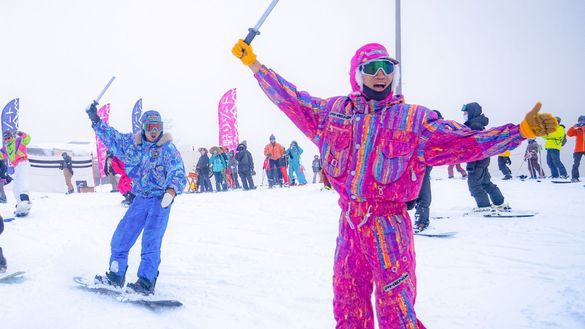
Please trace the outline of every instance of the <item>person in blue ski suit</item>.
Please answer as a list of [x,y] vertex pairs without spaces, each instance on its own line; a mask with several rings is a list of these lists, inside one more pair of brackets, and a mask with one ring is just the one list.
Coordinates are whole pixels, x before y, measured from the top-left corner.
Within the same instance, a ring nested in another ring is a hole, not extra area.
[[303,152],[303,150],[296,141],[291,141],[290,148],[286,151],[289,158],[289,177],[293,182],[294,177],[293,173],[295,174],[298,180],[298,185],[306,185],[307,183],[304,173],[301,171],[300,156]]
[[163,124],[160,114],[156,111],[146,111],[142,117],[142,131],[134,135],[130,133],[122,134],[97,117],[97,104],[95,101],[87,111],[96,134],[113,154],[125,163],[125,171],[133,181],[132,193],[137,195],[118,225],[111,240],[111,254],[108,271],[105,276],[96,275],[95,282],[123,288],[128,262],[128,254],[141,232],[143,233],[140,265],[138,269],[138,281],[127,285],[127,290],[146,295],[153,294],[158,275],[161,258],[161,244],[167,225],[173,199],[184,190],[186,183],[185,171],[182,159],[169,134],[163,132]]

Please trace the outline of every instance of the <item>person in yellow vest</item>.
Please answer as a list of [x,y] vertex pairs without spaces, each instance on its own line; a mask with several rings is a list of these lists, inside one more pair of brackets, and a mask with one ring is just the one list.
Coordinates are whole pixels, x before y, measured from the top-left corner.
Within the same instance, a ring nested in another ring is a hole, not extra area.
[[512,173],[508,165],[511,165],[510,150],[508,150],[498,155],[498,167],[500,171],[504,174],[504,176],[503,180],[508,180],[512,178]]
[[30,168],[27,152],[27,146],[30,142],[31,136],[21,131],[11,131],[7,130],[3,132],[4,145],[0,151],[0,160],[7,158],[11,165],[15,168],[13,188],[13,193],[17,203],[15,212],[15,216],[20,217],[28,215],[28,213],[32,205],[29,196],[29,179],[28,179]]
[[561,124],[561,119],[558,117],[556,117],[557,121],[559,124],[556,130],[552,133],[542,136],[545,140],[545,148],[547,152],[547,164],[551,171],[551,175],[553,179],[558,178],[567,179],[568,175],[565,167],[560,159],[560,151],[565,142],[566,144],[565,126]]

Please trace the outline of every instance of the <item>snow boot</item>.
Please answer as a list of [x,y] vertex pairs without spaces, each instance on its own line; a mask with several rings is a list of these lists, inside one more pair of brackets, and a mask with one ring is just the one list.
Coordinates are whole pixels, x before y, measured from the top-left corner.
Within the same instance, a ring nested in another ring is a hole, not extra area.
[[139,277],[137,281],[134,283],[128,283],[126,286],[126,292],[129,293],[133,293],[142,295],[146,296],[155,294],[154,293],[154,291],[156,283],[156,278],[152,282],[147,279],[140,277]]
[[118,275],[109,271],[102,275],[96,275],[94,280],[95,284],[101,284],[118,288],[122,288],[124,286],[125,280],[125,275]]
[[414,216],[415,220],[415,225],[414,223],[413,229],[415,233],[418,233],[428,228],[429,224],[429,209],[427,208],[417,208],[417,209]]
[[496,205],[492,205],[492,209],[497,211],[504,212],[509,212],[511,211],[511,207],[507,204],[509,203],[502,203],[504,204]]

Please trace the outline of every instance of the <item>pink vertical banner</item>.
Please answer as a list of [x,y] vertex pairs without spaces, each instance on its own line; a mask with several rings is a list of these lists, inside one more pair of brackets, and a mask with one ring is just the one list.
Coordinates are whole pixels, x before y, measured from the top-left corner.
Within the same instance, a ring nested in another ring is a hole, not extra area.
[[[104,169],[104,165],[106,157],[107,149],[101,140],[96,136],[96,142],[97,154],[100,177],[105,177]],[[106,123],[108,123],[109,119],[110,107],[109,103],[101,107],[97,112],[99,117]]]
[[235,150],[239,142],[237,119],[237,108],[236,87],[227,91],[222,97],[219,102],[218,108],[219,126],[219,145],[226,147],[231,150]]

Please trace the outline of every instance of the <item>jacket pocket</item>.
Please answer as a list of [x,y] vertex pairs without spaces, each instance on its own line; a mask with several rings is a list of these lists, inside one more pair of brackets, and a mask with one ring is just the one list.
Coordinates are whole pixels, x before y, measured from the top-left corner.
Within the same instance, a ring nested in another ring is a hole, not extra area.
[[412,133],[402,131],[387,129],[382,129],[376,148],[373,169],[374,178],[381,184],[387,184],[395,182],[404,174],[413,155],[415,147],[415,139]]
[[340,176],[346,168],[350,152],[351,136],[351,126],[344,127],[342,126],[328,125],[326,129],[324,141],[322,148],[323,160],[323,168],[330,176],[335,177]]

